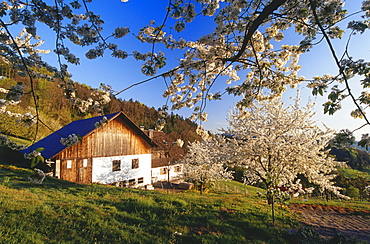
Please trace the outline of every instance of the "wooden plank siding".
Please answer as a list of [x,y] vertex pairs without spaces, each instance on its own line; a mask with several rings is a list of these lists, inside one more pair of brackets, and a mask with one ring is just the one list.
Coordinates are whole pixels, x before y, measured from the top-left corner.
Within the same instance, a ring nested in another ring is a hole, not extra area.
[[[92,159],[90,158],[77,158],[73,159],[66,159],[60,160],[60,165],[55,166],[60,168],[59,169],[59,177],[62,179],[70,181],[79,183],[86,184],[92,183]],[[87,159],[87,165],[85,168],[83,165],[83,161]],[[71,168],[67,167],[68,162],[71,162]]]
[[[80,143],[69,147],[65,149],[53,157],[53,160],[60,160],[60,178],[70,181],[80,183],[92,183],[92,158],[120,156],[144,154],[151,154],[151,145],[140,136],[119,117],[118,117],[112,120],[101,128],[95,129],[92,133],[85,136]],[[83,159],[87,160],[87,166],[83,168]],[[68,161],[72,163],[71,168],[67,168]]]

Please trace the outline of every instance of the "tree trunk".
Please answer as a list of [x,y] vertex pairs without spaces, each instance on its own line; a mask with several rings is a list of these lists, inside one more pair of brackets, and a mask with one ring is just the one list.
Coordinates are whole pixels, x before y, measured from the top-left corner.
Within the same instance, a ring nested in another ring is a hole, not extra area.
[[268,197],[268,204],[271,205],[272,222],[272,225],[275,225],[275,210],[274,199],[274,195],[272,195]]
[[275,225],[275,211],[274,200],[274,196],[272,196],[271,213],[272,211],[272,224]]

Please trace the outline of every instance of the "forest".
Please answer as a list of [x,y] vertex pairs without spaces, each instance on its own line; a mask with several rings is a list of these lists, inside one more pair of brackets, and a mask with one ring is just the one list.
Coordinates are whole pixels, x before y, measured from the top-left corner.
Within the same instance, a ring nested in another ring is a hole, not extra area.
[[[75,120],[83,119],[93,117],[100,114],[92,108],[81,110],[81,107],[76,105],[66,98],[63,88],[59,85],[57,81],[51,82],[45,79],[37,79],[34,83],[36,93],[37,105],[41,119],[37,126],[26,127],[17,122],[17,118],[13,117],[9,117],[6,113],[0,113],[0,133],[8,136],[12,136],[25,139],[31,141],[41,139],[57,130],[67,124]],[[110,101],[103,106],[100,113],[107,114],[123,111],[136,125],[142,126],[146,129],[155,129],[157,120],[162,116],[159,112],[160,108],[156,108],[148,106],[138,101],[118,99],[110,93]],[[188,119],[173,113],[167,113],[163,116],[166,121],[163,131],[183,140],[184,141],[193,141],[200,138],[196,133],[197,124]],[[0,79],[0,87],[7,89],[18,84],[24,85],[29,88],[29,79],[17,75],[10,66],[3,63],[0,66],[0,76],[9,78]],[[13,110],[19,113],[34,113],[35,109],[35,102],[31,93],[23,95],[21,102],[12,106]],[[87,85],[73,82],[75,92],[77,97],[82,100],[95,100],[97,90]],[[6,99],[7,94],[0,93],[0,99]],[[49,73],[45,69],[38,72]]]

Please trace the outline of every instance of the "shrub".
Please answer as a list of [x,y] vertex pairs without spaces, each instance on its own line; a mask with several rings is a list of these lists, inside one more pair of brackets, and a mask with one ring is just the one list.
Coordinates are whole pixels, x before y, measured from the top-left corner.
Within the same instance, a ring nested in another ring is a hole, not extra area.
[[359,189],[352,186],[351,186],[347,188],[346,191],[346,195],[352,198],[356,198],[360,197],[360,194]]

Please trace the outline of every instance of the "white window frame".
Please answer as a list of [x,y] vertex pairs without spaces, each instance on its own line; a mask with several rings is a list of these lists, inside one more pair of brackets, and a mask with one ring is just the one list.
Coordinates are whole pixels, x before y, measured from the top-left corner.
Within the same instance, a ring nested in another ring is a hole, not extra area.
[[88,165],[88,159],[83,159],[83,167],[87,167]]
[[67,165],[67,167],[66,165],[67,169],[71,169],[72,167],[73,161],[72,160],[68,160],[66,161]]

